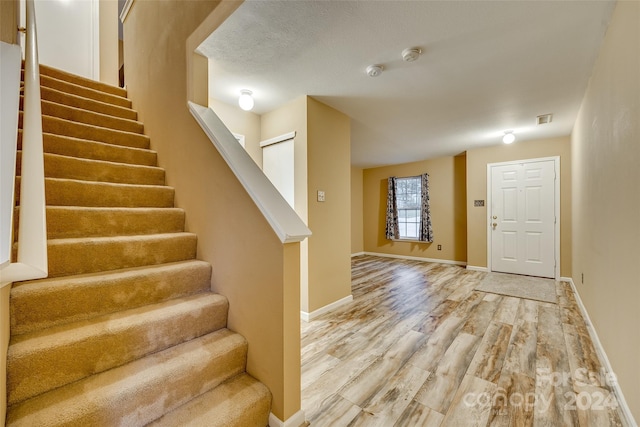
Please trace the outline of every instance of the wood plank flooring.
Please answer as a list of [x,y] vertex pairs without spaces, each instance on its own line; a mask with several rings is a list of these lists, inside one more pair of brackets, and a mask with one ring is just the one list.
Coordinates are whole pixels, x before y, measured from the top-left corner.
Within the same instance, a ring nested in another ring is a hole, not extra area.
[[353,303],[310,322],[302,322],[302,407],[311,426],[518,426],[623,426],[620,414],[569,283],[556,282],[557,305],[473,290],[487,273],[469,271],[459,266],[367,256],[352,259],[352,281]]

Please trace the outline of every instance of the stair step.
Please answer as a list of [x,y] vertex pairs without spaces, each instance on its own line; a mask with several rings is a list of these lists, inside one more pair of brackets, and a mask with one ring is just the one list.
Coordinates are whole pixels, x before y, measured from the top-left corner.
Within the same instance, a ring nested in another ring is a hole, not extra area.
[[148,185],[158,185],[163,186],[165,183],[165,173],[164,169],[153,166],[136,165],[98,160],[85,159],[48,153],[44,155],[45,176],[53,178],[61,178],[90,181],[131,184]]
[[132,104],[130,100],[124,97],[108,93],[65,81],[45,75],[41,75],[40,79],[41,87],[46,87],[67,93],[102,102],[126,108],[131,108]]
[[[141,134],[145,131],[143,124],[137,121],[116,117],[109,115],[91,111],[46,100],[41,100],[41,110],[43,115],[59,118],[79,123],[128,132]],[[24,96],[20,96],[20,111],[24,110]]]
[[122,269],[134,267],[147,266],[194,259],[196,254],[196,234],[183,232],[179,233],[155,234],[151,235],[64,239],[56,239],[48,240],[48,260],[49,278]]
[[[45,178],[45,197],[48,206],[75,206],[98,207],[173,207],[174,192],[173,188],[166,186],[139,185],[96,182],[54,178]],[[20,177],[16,177],[16,206],[20,201]]]
[[[115,145],[146,149],[148,149],[150,144],[148,136],[142,134],[122,131],[98,126],[85,124],[59,118],[50,116],[42,115],[42,122],[43,132],[102,142]],[[19,113],[19,125],[22,130],[23,116],[23,112]]]
[[10,342],[7,358],[7,369],[9,373],[7,381],[8,404],[12,405],[37,395],[121,365],[226,327],[228,303],[225,297],[211,293],[203,293],[112,314],[89,320],[69,324],[15,337]]
[[[44,156],[44,163],[45,177],[71,179],[89,181],[119,183],[149,185],[164,185],[165,181],[165,174],[164,169],[157,167],[135,165],[86,159],[82,159],[74,157],[45,153]],[[17,168],[21,168],[21,159],[22,151],[18,151],[17,156]]]
[[127,92],[125,89],[102,82],[94,80],[73,74],[42,64],[40,64],[40,71],[41,75],[44,75],[93,89],[122,97],[127,97]]
[[196,260],[189,260],[180,262],[81,275],[13,283],[11,291],[11,334],[16,335],[27,333],[124,310],[135,308],[205,291],[210,289],[211,265],[205,262]]
[[25,426],[116,426],[143,426],[200,395],[214,388],[223,382],[243,372],[245,367],[247,344],[242,336],[223,329],[127,364],[70,384],[12,406],[8,408],[7,425],[16,427]]
[[[46,211],[47,219],[47,239],[75,238],[84,237],[99,237],[173,233],[184,231],[185,217],[184,210],[177,208],[116,208],[65,206],[49,206]],[[18,218],[19,208],[17,208],[13,218]]]
[[137,112],[129,108],[122,107],[80,96],[67,93],[51,88],[41,86],[41,99],[82,109],[125,119],[137,121]]
[[[105,143],[60,135],[56,135],[48,133],[43,133],[43,140],[44,151],[48,153],[88,159],[109,161],[113,162],[151,166],[157,166],[157,153],[151,150],[138,148],[121,146]],[[18,149],[22,150],[22,130],[20,129],[18,133]]]
[[268,416],[271,406],[271,394],[267,387],[247,374],[241,374],[226,381],[210,391],[199,396],[148,425],[147,427],[173,427],[177,426],[186,427],[265,427],[268,423]]

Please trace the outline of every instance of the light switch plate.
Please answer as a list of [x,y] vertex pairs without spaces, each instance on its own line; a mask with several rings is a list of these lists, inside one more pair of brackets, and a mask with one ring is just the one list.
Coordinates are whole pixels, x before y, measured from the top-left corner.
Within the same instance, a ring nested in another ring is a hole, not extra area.
[[324,202],[325,200],[325,192],[321,190],[318,190],[317,193],[317,201],[320,202]]

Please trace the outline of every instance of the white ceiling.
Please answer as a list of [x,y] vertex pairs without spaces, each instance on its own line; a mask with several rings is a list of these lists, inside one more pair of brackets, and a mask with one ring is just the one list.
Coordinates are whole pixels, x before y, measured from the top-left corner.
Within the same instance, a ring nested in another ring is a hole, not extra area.
[[[256,114],[266,113],[304,94],[310,95],[351,117],[352,165],[367,167],[420,160],[445,155],[454,155],[475,147],[499,144],[504,130],[514,129],[518,142],[570,134],[615,3],[611,1],[249,1],[242,4],[234,14],[200,46],[201,52],[212,59],[210,91],[214,98],[236,105],[240,89],[251,89],[254,94]],[[402,62],[401,51],[409,47],[420,47],[424,52],[416,62]],[[384,72],[376,78],[368,77],[364,69],[371,64],[383,64]],[[536,126],[536,115],[554,113],[552,124]]]

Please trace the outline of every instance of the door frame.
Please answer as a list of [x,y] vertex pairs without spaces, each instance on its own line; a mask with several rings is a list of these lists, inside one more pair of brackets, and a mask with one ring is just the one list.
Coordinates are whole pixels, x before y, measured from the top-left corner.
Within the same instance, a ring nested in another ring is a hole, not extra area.
[[487,196],[486,219],[487,241],[487,271],[492,272],[492,233],[491,220],[492,186],[492,167],[546,161],[554,161],[555,178],[554,181],[554,213],[555,217],[554,232],[554,254],[555,266],[554,270],[555,280],[560,280],[560,225],[561,221],[560,212],[560,191],[561,187],[560,160],[560,156],[554,156],[550,157],[535,158],[493,163],[487,163],[487,186],[486,190]]

